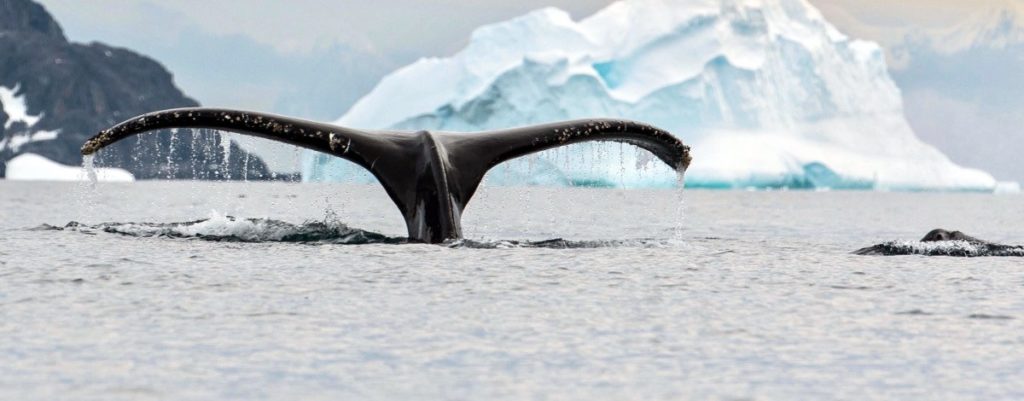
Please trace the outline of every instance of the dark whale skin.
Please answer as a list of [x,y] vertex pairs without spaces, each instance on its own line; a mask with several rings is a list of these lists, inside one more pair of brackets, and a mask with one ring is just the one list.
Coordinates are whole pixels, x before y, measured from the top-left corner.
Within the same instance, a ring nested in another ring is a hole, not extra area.
[[[887,256],[910,255],[973,257],[1024,257],[1024,246],[1007,245],[994,243],[976,238],[965,234],[960,231],[950,231],[943,229],[935,229],[924,236],[920,241],[922,245],[946,242],[955,246],[941,247],[916,247],[912,244],[900,242],[888,242],[861,249],[853,253],[857,255],[874,256]],[[968,246],[957,246],[965,243]]]
[[965,234],[960,231],[950,231],[942,229],[935,229],[924,236],[921,240],[921,242],[959,241],[965,241],[974,244],[990,244],[989,242],[972,237]]
[[690,149],[670,133],[646,124],[626,120],[592,119],[477,133],[367,131],[262,113],[224,109],[186,108],[161,111],[138,116],[101,132],[86,142],[81,149],[82,155],[91,155],[103,148],[128,137],[146,132],[174,128],[203,128],[229,131],[268,139],[314,150],[351,161],[367,169],[377,178],[403,215],[411,242],[437,243],[462,238],[461,215],[488,170],[505,161],[548,149],[588,141],[611,141],[628,143],[643,148],[674,169],[683,171],[691,164]]

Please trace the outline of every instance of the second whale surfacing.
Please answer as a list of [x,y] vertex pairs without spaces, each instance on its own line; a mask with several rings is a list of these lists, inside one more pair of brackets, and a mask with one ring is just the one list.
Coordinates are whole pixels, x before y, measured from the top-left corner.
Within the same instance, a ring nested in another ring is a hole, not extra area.
[[892,241],[861,249],[853,253],[857,255],[872,256],[889,256],[912,255],[968,257],[1024,257],[1024,246],[1007,245],[989,242],[967,235],[960,231],[950,231],[943,229],[934,229],[927,234],[918,242],[902,241]]
[[136,117],[101,132],[82,145],[82,155],[91,155],[103,148],[128,137],[151,131],[176,128],[202,128],[226,131],[268,139],[318,151],[353,162],[369,170],[379,181],[404,217],[410,242],[438,243],[462,238],[461,215],[486,173],[500,163],[529,154],[567,145],[590,141],[608,141],[628,143],[648,151],[675,170],[684,172],[691,162],[690,149],[670,133],[646,124],[625,120],[591,119],[476,133],[371,131],[346,128],[333,125],[262,113],[225,109],[188,108],[155,112]]

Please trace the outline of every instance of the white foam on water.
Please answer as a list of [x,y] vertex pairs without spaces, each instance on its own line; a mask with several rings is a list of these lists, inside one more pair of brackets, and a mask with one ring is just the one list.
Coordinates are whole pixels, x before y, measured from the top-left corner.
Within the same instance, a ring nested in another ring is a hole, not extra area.
[[177,231],[184,236],[193,237],[205,236],[224,237],[232,237],[250,241],[279,240],[289,234],[294,234],[294,226],[275,226],[268,224],[268,220],[242,219],[231,217],[216,211],[211,211],[207,220],[192,224],[177,226]]
[[254,243],[273,242],[350,244],[385,243],[399,243],[401,239],[388,237],[377,233],[352,228],[340,221],[329,217],[323,221],[310,221],[300,224],[294,224],[278,220],[262,218],[238,218],[212,210],[206,219],[188,222],[172,223],[130,222],[120,223],[106,223],[95,225],[69,224],[65,229],[90,233],[103,232],[143,238],[156,237]]
[[966,241],[941,241],[929,242],[900,240],[883,243],[881,246],[886,248],[887,252],[896,255],[954,256],[971,257],[1006,256],[1024,256],[1024,247],[1019,247],[973,243]]

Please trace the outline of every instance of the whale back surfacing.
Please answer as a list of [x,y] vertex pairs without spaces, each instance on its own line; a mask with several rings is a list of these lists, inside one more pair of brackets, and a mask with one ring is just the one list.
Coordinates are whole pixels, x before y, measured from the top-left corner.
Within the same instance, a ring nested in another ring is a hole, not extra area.
[[83,145],[82,154],[89,155],[124,138],[151,131],[172,128],[208,128],[264,138],[314,150],[351,161],[367,169],[376,177],[404,216],[410,241],[436,243],[462,238],[461,215],[486,173],[500,163],[536,152],[586,141],[614,141],[632,144],[647,150],[674,169],[685,170],[690,162],[689,148],[669,133],[648,125],[631,121],[600,119],[574,121],[506,130],[473,133],[365,131],[268,114],[225,109],[187,108],[150,113],[129,120],[101,132]]
[[853,254],[868,256],[887,256],[910,255],[941,256],[970,257],[1024,257],[1024,246],[1007,245],[994,243],[969,236],[959,231],[950,231],[942,229],[936,229],[928,233],[919,241],[891,241],[858,250]]
[[943,229],[935,229],[924,236],[921,240],[921,242],[961,241],[963,241],[974,244],[984,244],[989,242],[969,236],[960,231],[950,231]]

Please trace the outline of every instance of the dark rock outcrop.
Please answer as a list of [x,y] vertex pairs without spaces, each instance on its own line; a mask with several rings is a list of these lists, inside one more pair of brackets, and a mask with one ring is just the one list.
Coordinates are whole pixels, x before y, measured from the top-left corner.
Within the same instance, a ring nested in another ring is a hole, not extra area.
[[[79,149],[86,140],[100,131],[134,116],[162,109],[199,106],[197,102],[184,95],[173,83],[172,75],[156,61],[128,50],[97,43],[85,44],[69,43],[59,25],[42,6],[29,0],[0,0],[0,86],[15,91],[15,96],[24,101],[29,116],[40,117],[38,121],[14,121],[3,111],[13,107],[5,104],[0,110],[0,178],[6,174],[6,162],[20,154],[35,153],[65,165],[79,165],[83,161]],[[178,179],[196,178],[205,179],[235,178],[264,179],[272,177],[264,162],[239,148],[232,141],[230,150],[226,152],[218,133],[207,131],[190,133],[184,131],[175,135],[164,133],[141,136],[135,141],[127,141],[104,151],[97,159],[97,164],[128,169],[139,179],[173,178]],[[57,132],[56,139],[43,133]]]

